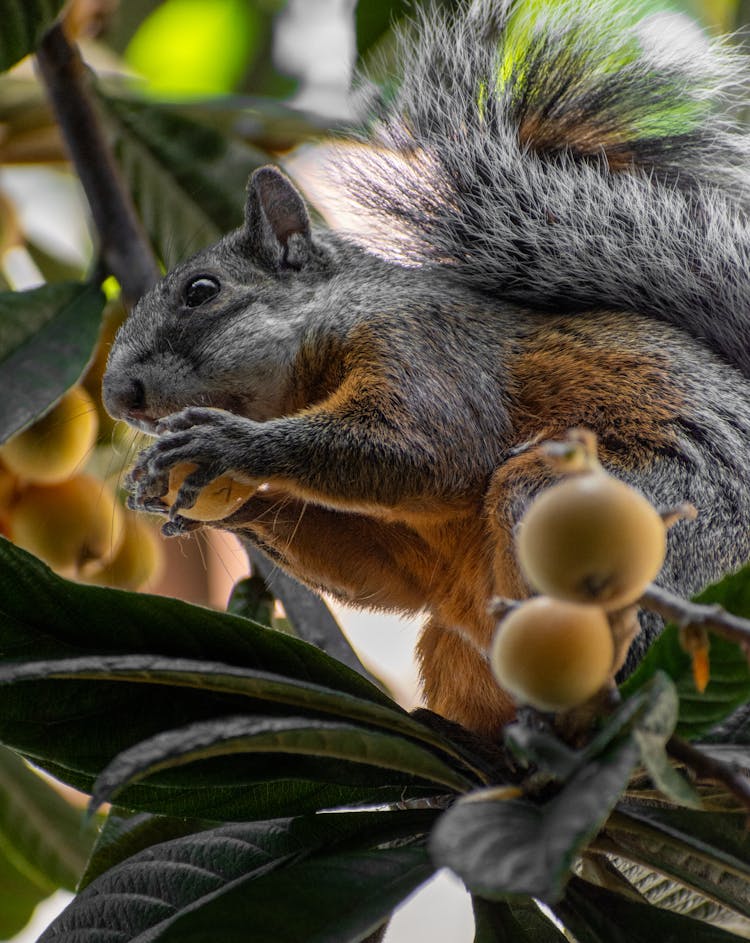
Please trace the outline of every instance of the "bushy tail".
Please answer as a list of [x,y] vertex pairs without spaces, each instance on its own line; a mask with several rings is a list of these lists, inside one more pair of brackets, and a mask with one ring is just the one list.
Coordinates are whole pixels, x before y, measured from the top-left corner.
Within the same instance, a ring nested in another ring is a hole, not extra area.
[[636,310],[676,324],[701,338],[750,377],[750,234],[747,213],[750,190],[750,138],[731,121],[733,103],[741,97],[744,62],[724,41],[709,41],[692,21],[677,13],[655,12],[651,4],[629,0],[474,0],[452,17],[431,9],[401,35],[403,77],[377,112],[364,141],[341,142],[331,157],[337,211],[346,208],[353,236],[371,250],[408,264],[452,266],[457,278],[470,287],[525,305],[556,312],[598,307]]

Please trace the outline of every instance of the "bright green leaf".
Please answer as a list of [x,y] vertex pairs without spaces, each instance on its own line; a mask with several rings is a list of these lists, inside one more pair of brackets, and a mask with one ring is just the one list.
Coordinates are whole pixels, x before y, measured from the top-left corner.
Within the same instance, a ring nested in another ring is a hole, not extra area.
[[90,358],[96,342],[105,299],[99,289],[92,285],[72,283],[60,283],[22,292],[0,293],[0,377],[3,393],[0,409],[0,443],[29,425],[48,410],[81,376]]
[[125,51],[125,61],[137,72],[144,77],[154,92],[171,96],[221,95],[231,91],[242,76],[256,51],[261,28],[261,16],[255,7],[244,0],[212,0],[211,4],[200,0],[164,0],[142,23]]
[[25,56],[35,50],[45,30],[50,27],[58,15],[64,4],[64,0],[0,0],[0,71],[5,71]]

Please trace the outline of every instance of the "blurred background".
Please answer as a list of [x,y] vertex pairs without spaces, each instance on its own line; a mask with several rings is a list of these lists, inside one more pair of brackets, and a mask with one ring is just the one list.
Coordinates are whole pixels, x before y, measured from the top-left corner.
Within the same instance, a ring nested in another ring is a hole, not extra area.
[[[79,44],[86,62],[97,73],[112,142],[158,253],[167,266],[236,224],[243,202],[242,184],[249,170],[269,160],[281,160],[349,119],[352,73],[357,65],[383,69],[390,57],[390,24],[409,10],[409,0],[100,0],[75,0],[65,7],[66,32]],[[25,289],[64,279],[83,279],[94,265],[94,240],[86,205],[35,74],[33,61],[25,60],[0,79],[0,289]],[[138,531],[139,546],[149,546],[147,566],[102,559],[72,575],[90,581],[172,595],[201,604],[224,608],[234,581],[248,573],[247,559],[233,539],[218,534],[164,542],[156,521]],[[101,406],[99,389],[109,344],[124,314],[116,285],[109,285],[110,300],[98,345],[82,383],[97,418],[79,471],[117,497],[123,474],[139,445],[131,432],[108,419]],[[334,608],[347,635],[367,667],[387,684],[397,699],[408,709],[419,703],[413,655],[418,622]],[[398,914],[388,932],[387,943],[460,943],[473,939],[470,908],[458,881],[442,874]],[[670,5],[693,16],[711,33],[738,30],[750,19],[750,0],[683,0]],[[22,531],[10,510],[20,485],[0,454],[0,532],[13,538]],[[30,923],[13,938],[20,943],[32,942],[71,896],[59,891],[41,901]],[[6,897],[0,867],[0,919]],[[177,206],[181,225],[173,225]],[[204,211],[210,193],[212,212]]]

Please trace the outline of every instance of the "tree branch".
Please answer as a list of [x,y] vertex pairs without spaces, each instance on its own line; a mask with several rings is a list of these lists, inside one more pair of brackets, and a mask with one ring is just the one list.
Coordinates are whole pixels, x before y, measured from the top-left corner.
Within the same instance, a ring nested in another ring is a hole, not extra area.
[[730,765],[706,753],[680,738],[672,736],[666,744],[667,753],[701,778],[719,783],[738,799],[740,803],[750,810],[750,778]]
[[57,23],[44,36],[37,51],[38,67],[72,162],[82,183],[100,239],[100,251],[108,269],[119,282],[126,300],[133,303],[153,285],[159,277],[159,269],[153,252],[119,173],[106,138],[91,90],[89,74],[76,47],[68,41],[61,24]]
[[673,621],[682,627],[689,626],[705,629],[726,639],[740,644],[748,655],[750,652],[750,621],[729,613],[720,606],[694,603],[681,598],[658,586],[651,584],[641,597],[638,603],[641,607],[656,612],[666,620]]

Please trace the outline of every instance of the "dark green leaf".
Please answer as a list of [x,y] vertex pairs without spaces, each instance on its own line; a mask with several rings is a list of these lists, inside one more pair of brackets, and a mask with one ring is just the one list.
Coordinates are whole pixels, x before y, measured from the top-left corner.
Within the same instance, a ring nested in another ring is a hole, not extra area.
[[[333,715],[340,719],[360,722],[392,731],[428,744],[466,764],[459,756],[452,744],[429,727],[411,718],[395,705],[387,707],[332,689],[267,673],[207,661],[134,655],[126,656],[98,656],[23,663],[0,664],[0,686],[24,682],[68,679],[130,682],[155,686],[172,686],[250,699],[244,703],[238,699],[237,706],[249,713],[261,712],[266,713],[280,705],[302,709],[312,714]],[[38,685],[32,696],[38,701],[43,696]],[[136,695],[145,700],[148,692],[138,691]],[[477,771],[479,782],[484,781],[483,776]],[[221,703],[224,708],[228,700],[223,699]]]
[[532,900],[489,901],[475,896],[472,901],[475,919],[475,930],[474,943],[566,943],[566,938],[542,912]]
[[236,582],[227,606],[227,611],[235,615],[242,616],[262,625],[271,626],[273,610],[275,602],[273,595],[268,589],[264,580],[258,576],[252,576]]
[[96,286],[73,283],[60,283],[22,292],[0,293],[0,376],[3,392],[0,408],[0,443],[29,425],[48,410],[81,376],[90,358],[97,339],[105,298]]
[[[99,776],[93,790],[92,802],[95,806],[111,799],[113,794],[132,781],[146,777],[158,771],[213,757],[242,753],[279,753],[297,756],[312,756],[370,766],[375,768],[402,773],[461,792],[471,788],[472,783],[428,751],[402,738],[356,725],[301,717],[265,717],[231,716],[196,724],[163,733],[120,754]],[[373,768],[371,780],[385,786],[390,784],[389,776],[377,775]]]
[[599,829],[624,789],[638,760],[638,748],[633,739],[624,739],[579,770],[559,793],[543,804],[536,804],[527,799],[483,800],[481,791],[457,802],[440,820],[431,838],[431,848],[436,864],[453,869],[474,894],[491,899],[517,894],[548,900],[557,899],[561,893],[575,858]]
[[35,50],[44,31],[53,23],[64,4],[64,0],[0,0],[0,22],[3,26],[0,30],[0,71],[5,71],[25,56]]
[[663,674],[658,674],[610,717],[605,725],[579,754],[577,767],[562,789],[544,803],[535,803],[528,799],[495,799],[493,790],[479,791],[456,803],[441,819],[431,837],[431,848],[437,864],[451,867],[464,881],[473,894],[491,899],[517,894],[547,900],[558,899],[575,859],[598,831],[625,788],[640,757],[640,749],[634,732],[640,728],[667,729],[669,719],[663,700],[670,697],[671,683]]
[[607,824],[606,832],[617,845],[618,854],[658,871],[699,893],[745,916],[750,916],[750,839],[742,816],[730,813],[708,814],[685,809],[664,808],[631,802],[620,807]]
[[519,762],[526,767],[533,766],[555,779],[564,780],[570,777],[582,762],[580,754],[566,745],[554,733],[546,733],[520,723],[512,723],[505,728],[504,733],[507,746]]
[[114,152],[148,233],[158,253],[168,268],[240,225],[243,219],[245,188],[250,171],[268,162],[268,156],[247,145],[223,135],[213,128],[190,119],[173,107],[105,95],[101,98],[109,127],[114,136]]
[[69,804],[62,796],[28,768],[21,758],[7,749],[0,748],[0,847],[19,870],[39,888],[51,893],[59,887],[74,889],[83,870],[95,838],[95,830],[91,827],[84,828],[82,812]]
[[[436,813],[412,812],[339,813],[226,826],[157,845],[141,852],[96,879],[74,901],[42,937],[42,941],[63,937],[71,942],[81,939],[109,940],[105,934],[118,933],[118,940],[211,939],[253,941],[313,940],[316,923],[337,914],[342,926],[352,913],[369,918],[368,900],[390,908],[432,872],[422,848],[370,852],[393,840],[415,839],[430,829]],[[328,856],[321,858],[306,859],[323,851]],[[279,922],[286,928],[277,932]]]
[[[675,681],[679,697],[679,719],[675,733],[687,739],[693,739],[704,734],[731,714],[750,698],[750,669],[746,656],[737,644],[710,634],[710,680],[704,693],[698,693],[693,682],[691,660],[680,644],[678,627],[669,624],[651,646],[645,657],[634,673],[622,684],[621,691],[626,697],[646,682],[656,671],[663,670]],[[750,618],[750,565],[729,575],[694,598],[695,603],[719,604],[735,615]]]
[[118,807],[112,807],[108,813],[78,886],[80,891],[102,874],[149,847],[199,832],[218,827],[220,823],[210,820],[181,818],[145,813],[134,813]]
[[77,584],[56,576],[44,564],[7,541],[0,538],[0,661],[22,662],[100,654],[132,654],[201,659],[263,671],[335,689],[401,711],[393,701],[369,682],[306,642],[254,624],[245,619],[171,599]]
[[564,898],[554,906],[555,913],[580,943],[690,943],[738,943],[735,935],[684,916],[668,912],[647,904],[641,904],[573,877],[568,886]]
[[311,858],[296,865],[274,871],[246,886],[238,886],[211,901],[197,913],[183,914],[158,937],[160,943],[197,943],[215,939],[216,928],[220,927],[222,943],[341,943],[360,941],[380,926],[401,902],[431,877],[434,870],[423,847],[377,850]]
[[373,45],[377,43],[399,17],[408,11],[412,5],[409,0],[359,0],[356,9],[356,29],[357,49],[360,56],[364,56]]

